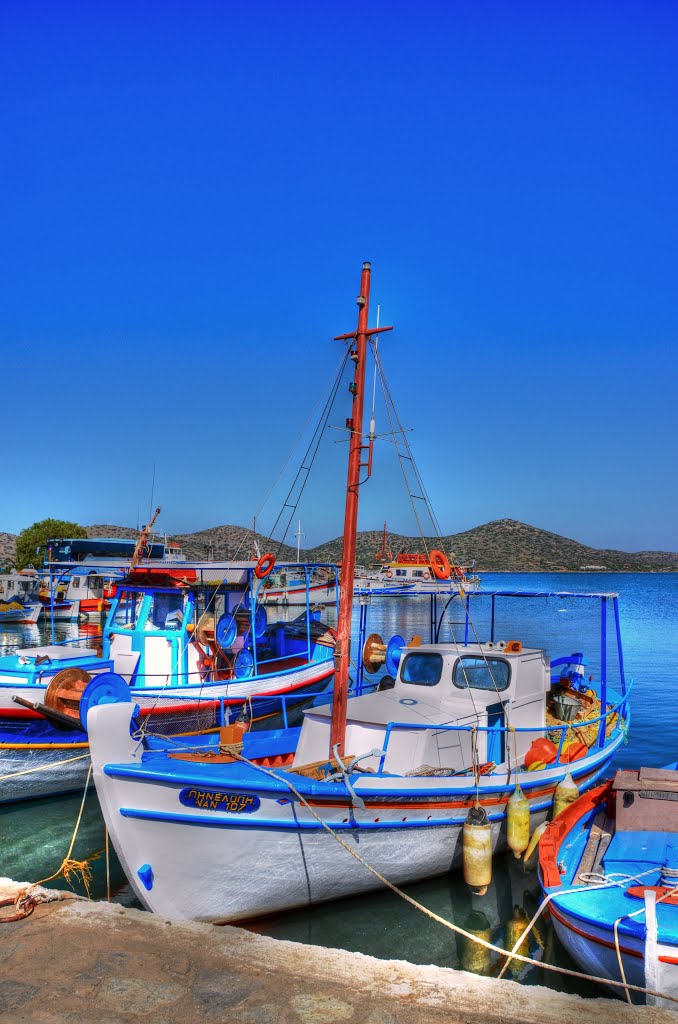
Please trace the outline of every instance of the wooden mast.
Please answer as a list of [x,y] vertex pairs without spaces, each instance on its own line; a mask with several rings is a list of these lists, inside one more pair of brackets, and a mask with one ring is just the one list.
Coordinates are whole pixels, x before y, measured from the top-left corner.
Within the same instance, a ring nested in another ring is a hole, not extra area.
[[[393,329],[389,327],[368,329],[371,264],[365,261],[362,270],[360,292],[357,301],[359,310],[357,331],[336,337],[335,340],[354,340],[355,346],[350,356],[354,364],[354,379],[349,389],[353,396],[352,413],[346,424],[349,431],[349,452],[341,572],[339,613],[335,651],[335,668],[330,748],[330,756],[338,744],[338,754],[343,756],[346,724],[346,713],[349,679],[351,626],[356,556],[356,542],[359,496],[360,474],[362,467],[366,470],[365,480],[369,477],[371,470],[373,438],[368,445],[363,445],[363,421],[367,341],[371,335]],[[364,450],[368,452],[367,462],[360,461]]]
[[130,570],[135,569],[142,559],[149,535],[156,520],[161,511],[161,507],[157,507],[148,523],[143,529],[136,543],[130,563]]

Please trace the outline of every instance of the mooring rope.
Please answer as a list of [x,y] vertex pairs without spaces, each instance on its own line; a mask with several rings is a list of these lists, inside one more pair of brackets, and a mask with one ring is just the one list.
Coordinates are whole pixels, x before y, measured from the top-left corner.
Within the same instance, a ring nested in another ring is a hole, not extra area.
[[89,885],[92,875],[87,859],[81,862],[70,858],[74,847],[84,810],[87,794],[92,773],[92,768],[90,764],[84,788],[78,815],[67,853],[60,866],[52,875],[32,884],[31,888],[44,884],[55,879],[61,875],[69,882],[71,873],[80,873],[87,893],[87,897],[91,899]]
[[56,762],[50,762],[50,763],[6,774],[0,776],[0,781],[32,773],[50,769],[64,765],[73,762],[89,758],[91,754],[88,753],[79,755]]

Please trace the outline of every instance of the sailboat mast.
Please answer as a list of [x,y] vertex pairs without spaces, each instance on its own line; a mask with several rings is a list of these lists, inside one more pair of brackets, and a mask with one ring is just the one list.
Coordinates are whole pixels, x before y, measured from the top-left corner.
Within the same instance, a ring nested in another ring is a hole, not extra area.
[[360,292],[357,301],[359,307],[357,332],[351,358],[354,362],[354,382],[349,388],[353,395],[351,418],[347,422],[349,433],[349,450],[341,574],[338,624],[335,651],[335,669],[330,752],[338,742],[340,756],[344,751],[344,745],[350,657],[350,641],[356,555],[356,540],[359,498],[360,468],[363,440],[362,435],[371,267],[370,262],[364,262],[362,270]]
[[[351,358],[354,363],[354,380],[349,389],[353,395],[352,414],[347,423],[349,434],[349,451],[341,573],[339,610],[335,656],[335,670],[330,747],[330,755],[337,744],[340,756],[344,753],[350,658],[350,641],[356,555],[356,542],[360,477],[361,469],[366,469],[366,479],[371,471],[373,438],[366,447],[363,443],[363,422],[367,341],[370,336],[392,329],[388,327],[368,328],[371,264],[365,261],[362,270],[360,292],[357,302],[359,308],[357,332],[338,336],[335,340],[355,340]],[[369,455],[366,462],[361,462],[362,454],[366,449]]]

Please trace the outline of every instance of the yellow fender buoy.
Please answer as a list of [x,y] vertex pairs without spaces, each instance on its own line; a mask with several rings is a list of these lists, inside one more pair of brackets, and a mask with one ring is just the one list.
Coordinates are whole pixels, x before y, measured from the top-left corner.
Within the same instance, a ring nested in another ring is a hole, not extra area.
[[555,819],[559,813],[576,800],[580,794],[577,786],[573,780],[569,770],[555,789],[553,801],[553,818]]
[[536,852],[540,839],[547,827],[547,822],[542,822],[534,831],[524,856],[524,867],[528,870],[532,870],[536,864]]
[[530,819],[530,809],[528,801],[518,783],[507,804],[507,841],[516,858],[520,858],[529,845]]
[[470,808],[463,826],[463,866],[465,882],[480,896],[485,895],[492,878],[492,843],[491,826],[485,809],[479,805]]

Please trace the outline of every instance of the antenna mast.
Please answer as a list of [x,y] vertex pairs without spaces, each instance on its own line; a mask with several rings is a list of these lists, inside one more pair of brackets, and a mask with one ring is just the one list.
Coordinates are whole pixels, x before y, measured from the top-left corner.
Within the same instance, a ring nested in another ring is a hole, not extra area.
[[[362,269],[360,292],[357,301],[359,310],[357,331],[338,336],[334,340],[351,341],[355,346],[350,355],[354,365],[354,381],[348,386],[353,398],[351,418],[346,423],[349,433],[349,451],[340,590],[340,600],[335,655],[335,669],[330,746],[330,756],[337,750],[340,757],[344,752],[350,657],[350,640],[356,554],[356,540],[360,483],[368,479],[371,473],[373,438],[369,438],[368,446],[363,444],[363,421],[365,390],[365,376],[368,338],[393,328],[387,327],[368,328],[371,263],[365,262]],[[366,470],[365,480],[360,481],[361,468]],[[367,462],[361,461],[363,451],[367,451]]]

